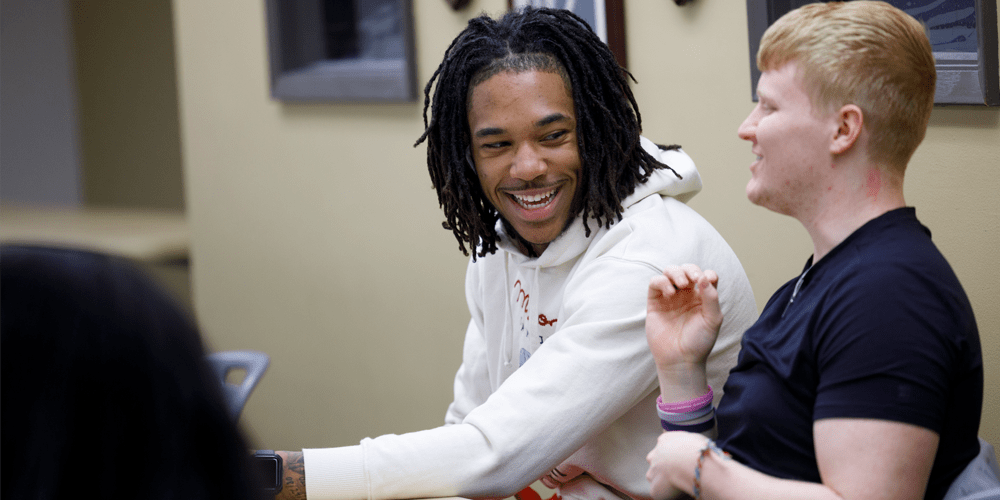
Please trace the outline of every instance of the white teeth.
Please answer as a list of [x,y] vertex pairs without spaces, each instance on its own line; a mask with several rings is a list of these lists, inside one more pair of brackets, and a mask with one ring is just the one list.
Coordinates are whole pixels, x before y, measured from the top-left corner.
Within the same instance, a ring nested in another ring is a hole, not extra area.
[[512,195],[516,202],[521,206],[528,209],[540,207],[548,203],[557,191],[557,189],[554,189],[546,193],[526,196],[520,195]]

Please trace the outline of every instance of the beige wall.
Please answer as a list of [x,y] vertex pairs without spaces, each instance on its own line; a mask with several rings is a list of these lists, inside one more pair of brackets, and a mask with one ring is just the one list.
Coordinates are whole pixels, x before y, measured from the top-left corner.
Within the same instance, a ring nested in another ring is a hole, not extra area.
[[[269,98],[263,2],[174,0],[185,190],[193,237],[193,283],[197,313],[215,349],[255,348],[271,354],[273,364],[245,409],[244,422],[260,446],[284,449],[355,444],[361,437],[410,431],[440,424],[450,396],[452,376],[460,361],[461,342],[468,317],[461,288],[466,263],[450,233],[440,228],[441,215],[425,169],[425,149],[410,147],[422,131],[421,104],[281,104]],[[682,8],[668,1],[626,3],[627,42],[646,134],[657,141],[681,143],[700,166],[706,188],[691,204],[715,224],[741,257],[761,305],[775,288],[799,271],[812,248],[799,224],[750,205],[743,195],[751,149],[735,137],[736,127],[751,109],[745,10],[725,2],[700,1]],[[910,167],[907,196],[954,266],[972,298],[982,332],[989,387],[1000,383],[997,298],[1000,272],[996,266],[1000,143],[1000,109],[936,108],[928,136]],[[451,39],[477,12],[503,10],[506,0],[477,0],[457,14],[442,1],[414,1],[419,85],[426,83]],[[983,436],[1000,443],[1000,417],[992,417],[999,400],[987,390]]]
[[79,101],[80,156],[82,165],[83,201],[88,206],[183,210],[184,206],[179,129],[171,0],[135,0],[124,2],[97,2],[69,0],[74,41]]

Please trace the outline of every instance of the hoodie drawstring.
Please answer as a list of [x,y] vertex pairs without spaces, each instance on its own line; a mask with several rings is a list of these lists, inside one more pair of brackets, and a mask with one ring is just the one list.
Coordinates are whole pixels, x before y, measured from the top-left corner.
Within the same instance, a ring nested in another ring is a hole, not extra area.
[[507,333],[512,331],[513,327],[512,319],[510,279],[509,274],[509,261],[511,257],[509,252],[504,252],[504,286],[506,314],[505,315],[503,332],[506,332],[501,338],[501,353],[503,353],[503,366],[508,369],[511,365],[512,355],[511,351],[512,335]]

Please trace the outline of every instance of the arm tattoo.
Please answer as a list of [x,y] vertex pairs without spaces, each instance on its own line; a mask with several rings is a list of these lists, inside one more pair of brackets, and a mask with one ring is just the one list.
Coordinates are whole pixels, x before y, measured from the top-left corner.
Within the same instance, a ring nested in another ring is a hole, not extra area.
[[306,500],[306,495],[305,482],[304,461],[302,452],[284,451],[279,451],[283,459],[283,486],[281,492],[277,495],[276,500]]

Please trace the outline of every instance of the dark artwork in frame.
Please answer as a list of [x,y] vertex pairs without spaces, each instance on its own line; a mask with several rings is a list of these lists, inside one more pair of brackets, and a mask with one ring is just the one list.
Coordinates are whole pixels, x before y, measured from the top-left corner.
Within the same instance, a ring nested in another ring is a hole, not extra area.
[[274,99],[283,101],[376,102],[403,102],[416,100],[416,73],[411,0],[266,0],[270,66],[271,94]]
[[[935,99],[936,105],[965,105],[1000,106],[1000,73],[998,69],[997,16],[995,0],[886,0],[891,4],[910,14],[925,24],[935,57],[938,78]],[[760,76],[755,62],[760,39],[767,27],[787,12],[817,0],[747,0],[748,28],[750,49],[751,97],[756,101],[756,83]]]
[[567,9],[575,13],[587,22],[595,33],[607,44],[620,66],[627,69],[627,56],[625,43],[624,14],[624,0],[508,0],[508,8],[515,9],[527,6]]

